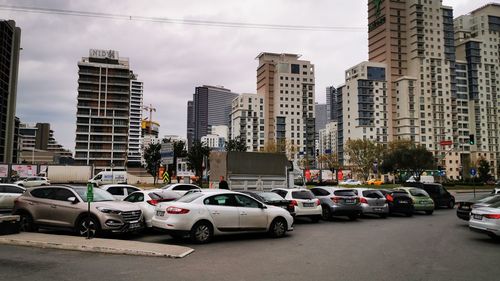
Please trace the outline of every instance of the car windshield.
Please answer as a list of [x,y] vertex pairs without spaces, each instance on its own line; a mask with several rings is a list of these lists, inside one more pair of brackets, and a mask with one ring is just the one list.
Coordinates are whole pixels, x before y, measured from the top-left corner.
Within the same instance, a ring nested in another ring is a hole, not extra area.
[[411,189],[409,190],[411,195],[413,196],[420,197],[429,197],[428,193],[425,191],[421,189]]
[[292,198],[297,199],[314,199],[314,195],[308,190],[303,190],[299,191],[293,191],[292,194]]
[[195,192],[186,195],[178,199],[177,202],[189,203],[202,196],[204,194],[200,192]]
[[[104,190],[98,188],[94,188],[93,191],[93,202],[111,201],[115,201],[115,198],[108,192]],[[74,188],[74,189],[84,202],[87,202],[87,188]]]
[[278,201],[283,200],[285,199],[276,193],[272,192],[258,192],[260,193],[255,193],[258,195],[264,199],[264,200],[269,201]]

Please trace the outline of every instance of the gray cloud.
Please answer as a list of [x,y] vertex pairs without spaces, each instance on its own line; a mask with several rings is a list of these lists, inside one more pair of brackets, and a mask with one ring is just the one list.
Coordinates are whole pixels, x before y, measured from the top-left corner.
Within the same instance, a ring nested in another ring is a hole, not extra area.
[[[115,49],[124,57],[129,57],[131,68],[144,83],[144,104],[152,104],[158,109],[153,118],[161,123],[161,134],[173,134],[186,135],[186,102],[191,99],[195,87],[203,84],[222,85],[236,92],[255,92],[257,62],[253,59],[262,51],[300,53],[302,58],[313,62],[316,67],[316,101],[325,102],[324,87],[343,83],[345,69],[367,59],[367,32],[319,32],[213,27],[80,17],[60,15],[0,11],[0,18],[14,19],[22,29],[22,52],[20,66],[17,113],[23,122],[50,122],[58,141],[69,149],[74,149],[74,141],[77,87],[77,63],[83,56],[87,56],[89,48]],[[16,1],[0,1],[2,4],[76,10],[170,18],[272,24],[366,27],[366,1],[314,0],[293,1],[289,0],[267,1],[263,0],[241,1],[228,0],[206,1],[197,0],[171,1],[156,0],[150,1],[112,0],[80,1],[51,0],[47,1],[20,0]],[[447,0],[443,4],[456,7],[455,15],[466,13],[488,2],[482,1]]]

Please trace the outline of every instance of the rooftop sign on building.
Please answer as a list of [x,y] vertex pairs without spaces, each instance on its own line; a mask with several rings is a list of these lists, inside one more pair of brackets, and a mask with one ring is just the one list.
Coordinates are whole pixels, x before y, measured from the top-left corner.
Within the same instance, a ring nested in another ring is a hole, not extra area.
[[119,58],[118,51],[112,50],[91,49],[90,49],[89,52],[89,57],[96,58],[100,58],[104,59],[106,58],[116,60],[120,59]]

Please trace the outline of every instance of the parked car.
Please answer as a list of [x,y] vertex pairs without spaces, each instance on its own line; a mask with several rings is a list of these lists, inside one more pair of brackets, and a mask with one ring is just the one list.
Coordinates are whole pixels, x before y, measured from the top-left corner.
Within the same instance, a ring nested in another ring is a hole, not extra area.
[[383,184],[383,181],[379,179],[371,179],[367,181],[366,184],[370,185],[374,185],[379,186]]
[[295,210],[294,205],[293,205],[291,200],[284,199],[283,197],[278,194],[274,192],[266,191],[244,191],[240,192],[249,195],[254,198],[266,204],[267,205],[271,205],[275,206],[280,207],[288,211],[289,211],[292,216],[295,216]]
[[311,192],[320,200],[322,208],[322,217],[324,220],[328,220],[335,216],[346,216],[350,218],[348,219],[354,220],[358,218],[362,211],[362,208],[359,199],[354,190],[351,189],[339,188],[323,186],[324,187],[316,187],[311,189]]
[[419,211],[423,211],[424,212],[428,215],[432,215],[435,207],[434,202],[427,192],[424,190],[419,188],[409,187],[398,187],[400,188],[395,188],[395,190],[401,190],[407,193],[411,198],[413,202],[415,212]]
[[[493,189],[491,193],[491,194],[495,195],[500,194],[500,187],[496,187],[496,188]],[[497,185],[498,186],[498,182]]]
[[469,221],[470,217],[470,212],[474,209],[484,207],[489,207],[490,205],[500,201],[500,195],[487,195],[478,198],[465,201],[458,202],[457,213],[457,217],[464,220]]
[[435,207],[446,207],[453,210],[455,203],[455,197],[448,192],[441,184],[437,183],[433,183],[411,182],[405,182],[403,186],[420,188],[426,191],[430,196],[433,199]]
[[358,180],[351,179],[347,179],[347,180],[339,182],[339,185],[362,185],[362,182]]
[[6,184],[0,183],[0,212],[11,212],[14,206],[14,200],[25,192],[26,188],[13,184]]
[[493,204],[488,207],[479,208],[472,210],[469,222],[469,227],[471,230],[489,235],[492,238],[498,240],[500,239],[500,202],[496,202],[498,203]]
[[91,179],[88,180],[88,183],[92,183],[96,187],[107,184],[126,184],[127,182],[127,175],[128,175],[126,171],[102,171],[97,174]]
[[176,200],[181,197],[178,193],[171,191],[159,189],[152,189],[154,190],[137,191],[132,193],[126,197],[123,201],[134,203],[136,205],[141,209],[146,227],[151,228],[152,224],[151,220],[154,215],[156,207],[159,203],[164,202],[168,202]]
[[122,184],[110,184],[106,185],[103,185],[99,187],[99,188],[108,192],[117,200],[122,200],[130,194],[137,191],[141,191],[141,189],[137,187],[132,185]]
[[176,183],[172,184],[168,184],[162,187],[162,189],[166,190],[170,190],[175,192],[182,196],[186,194],[188,191],[193,190],[200,190],[202,189],[198,186],[193,184],[181,183]]
[[152,222],[153,227],[159,229],[167,231],[173,237],[180,237],[189,236],[194,243],[207,243],[216,235],[256,232],[267,232],[274,237],[282,237],[289,231],[293,230],[293,217],[283,208],[267,205],[245,194],[228,190],[211,189],[200,192],[194,192],[184,196],[172,202],[158,204]]
[[320,200],[316,198],[314,194],[310,190],[303,188],[293,188],[289,189],[281,188],[277,188],[270,191],[277,193],[277,194],[288,200],[291,200],[291,203],[294,207],[295,217],[308,217],[312,222],[317,222],[321,219],[322,213],[322,208]]
[[38,187],[29,189],[15,200],[13,213],[20,216],[20,223],[22,231],[35,231],[39,228],[50,227],[64,228],[74,230],[78,235],[87,236],[89,231],[92,237],[102,232],[107,232],[120,233],[140,230],[143,226],[142,221],[142,211],[132,203],[120,201],[116,201],[111,194],[104,190],[98,188],[94,189],[94,196],[91,206],[91,215],[90,220],[87,215],[87,187],[52,186]]
[[31,177],[29,177],[22,180],[20,180],[13,183],[15,184],[24,187],[44,186],[49,185],[50,185],[50,181],[45,177],[35,176]]
[[389,209],[389,214],[403,214],[409,217],[413,215],[414,211],[413,199],[409,196],[407,192],[398,190],[389,190],[381,189],[377,191],[379,191],[384,195],[388,203]]
[[382,218],[386,218],[389,213],[389,207],[386,199],[384,195],[380,191],[372,189],[364,188],[354,188],[354,190],[358,197],[359,197],[363,215],[368,214],[372,214],[380,216]]

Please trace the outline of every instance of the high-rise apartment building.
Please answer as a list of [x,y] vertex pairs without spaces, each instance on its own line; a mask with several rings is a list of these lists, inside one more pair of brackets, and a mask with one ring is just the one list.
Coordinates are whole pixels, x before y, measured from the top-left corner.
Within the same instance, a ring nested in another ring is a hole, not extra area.
[[28,162],[45,163],[59,163],[61,159],[71,159],[72,155],[71,151],[64,149],[62,145],[57,142],[54,136],[54,131],[50,128],[50,124],[46,123],[40,123],[32,124],[20,123],[19,128],[19,141],[20,159]]
[[186,149],[190,148],[193,142],[194,138],[194,106],[193,101],[188,101],[187,104],[187,138]]
[[238,137],[245,141],[247,147],[247,151],[260,151],[264,150],[264,99],[262,96],[254,94],[241,94],[241,95],[232,100],[232,109],[230,117],[231,122],[230,127],[230,138],[234,139]]
[[126,164],[128,145],[128,137],[130,121],[130,107],[131,73],[128,59],[120,58],[117,51],[91,49],[88,57],[84,57],[78,64],[79,70],[77,116],[75,158],[75,164],[92,165],[99,170],[111,168],[124,168]]
[[0,23],[0,65],[0,89],[0,163],[12,163],[15,157],[14,151],[17,147],[14,147],[16,123],[16,107],[17,87],[21,29],[17,27],[14,20],[2,20]]
[[204,85],[196,88],[193,97],[193,115],[194,119],[193,134],[193,140],[201,141],[201,137],[212,133],[211,130],[212,126],[222,125],[229,126],[230,121],[231,105],[232,100],[238,96],[238,94],[231,92],[232,91],[221,86],[212,86]]
[[320,104],[316,103],[315,106],[315,129],[316,133],[318,133],[320,129],[324,129],[329,120],[327,110],[327,104]]
[[326,103],[327,117],[328,121],[333,121],[337,119],[337,118],[336,111],[337,113],[336,104],[337,104],[336,97],[336,88],[333,86],[329,86],[327,87],[326,88]]
[[274,143],[280,151],[296,155],[292,150],[296,150],[301,154],[315,157],[315,83],[314,66],[310,61],[299,60],[301,55],[281,53],[265,53],[258,54],[259,65],[257,69],[257,92],[264,100],[264,128],[265,144]]
[[338,155],[338,142],[337,144],[338,139],[337,135],[338,131],[338,126],[337,128],[338,123],[336,121],[332,121],[327,123],[324,129],[319,130],[319,137],[318,146],[319,154],[329,154]]
[[128,136],[128,147],[127,166],[141,166],[141,143],[142,141],[141,132],[143,105],[143,82],[137,80],[137,75],[134,75],[131,71],[130,96],[130,118]]

